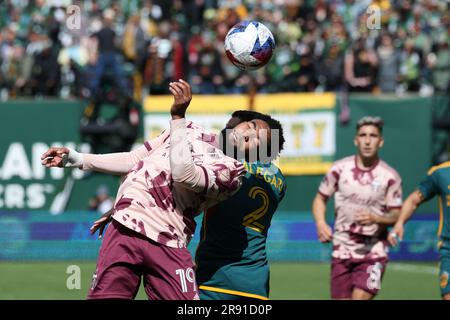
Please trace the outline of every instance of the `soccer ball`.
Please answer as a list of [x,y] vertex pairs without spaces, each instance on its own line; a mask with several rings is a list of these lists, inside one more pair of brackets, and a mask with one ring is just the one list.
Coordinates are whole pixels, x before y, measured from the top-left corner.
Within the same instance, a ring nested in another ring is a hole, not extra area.
[[275,40],[270,30],[262,23],[255,21],[242,21],[231,28],[225,38],[225,52],[230,61],[236,66],[244,70],[252,70],[257,69],[265,65],[270,59],[275,48]]

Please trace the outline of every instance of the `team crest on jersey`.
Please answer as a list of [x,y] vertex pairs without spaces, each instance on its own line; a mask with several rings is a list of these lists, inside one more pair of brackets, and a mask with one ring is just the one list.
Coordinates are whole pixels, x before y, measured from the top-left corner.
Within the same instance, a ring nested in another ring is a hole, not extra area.
[[375,179],[371,182],[371,188],[374,192],[378,192],[381,186],[381,182],[379,180]]
[[443,288],[447,287],[449,278],[449,273],[447,272],[443,272],[440,277],[440,287]]

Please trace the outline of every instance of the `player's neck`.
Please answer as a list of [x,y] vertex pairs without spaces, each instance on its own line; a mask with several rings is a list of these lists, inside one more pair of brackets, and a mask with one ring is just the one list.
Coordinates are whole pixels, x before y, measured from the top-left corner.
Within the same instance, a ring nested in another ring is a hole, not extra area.
[[362,157],[361,155],[357,154],[356,157],[356,164],[359,169],[365,170],[369,170],[371,169],[378,164],[379,160],[379,159],[378,155],[374,155],[373,157]]

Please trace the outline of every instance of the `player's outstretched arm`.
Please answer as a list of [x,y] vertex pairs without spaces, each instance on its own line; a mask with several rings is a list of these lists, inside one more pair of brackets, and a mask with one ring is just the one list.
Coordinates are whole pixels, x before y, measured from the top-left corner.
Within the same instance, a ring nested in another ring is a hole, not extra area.
[[393,246],[397,245],[399,240],[403,240],[404,232],[404,224],[409,220],[413,213],[420,205],[424,200],[422,193],[418,190],[416,190],[410,194],[403,204],[398,219],[393,228],[391,232],[389,233],[388,238],[389,243]]
[[313,215],[316,225],[317,229],[317,233],[319,240],[323,243],[330,242],[332,238],[332,231],[331,227],[327,223],[325,218],[326,210],[326,206],[327,198],[321,194],[317,193],[313,201],[312,208]]
[[136,156],[137,152],[119,153],[104,154],[102,155],[96,154],[80,153],[71,148],[61,147],[51,147],[41,157],[41,164],[47,167],[74,168],[78,168],[84,170],[90,170],[112,174],[116,174],[119,175],[127,173],[134,165],[138,161],[134,158],[140,158]]
[[117,175],[122,175],[127,173],[142,159],[151,155],[151,151],[160,146],[169,136],[169,131],[163,131],[159,136],[149,141],[147,141],[140,147],[132,151],[128,152],[104,154],[98,154],[80,153],[70,148],[62,147],[53,147],[48,149],[41,157],[41,164],[47,167],[58,167],[62,168],[67,167],[76,167],[83,170],[89,170],[107,173]]

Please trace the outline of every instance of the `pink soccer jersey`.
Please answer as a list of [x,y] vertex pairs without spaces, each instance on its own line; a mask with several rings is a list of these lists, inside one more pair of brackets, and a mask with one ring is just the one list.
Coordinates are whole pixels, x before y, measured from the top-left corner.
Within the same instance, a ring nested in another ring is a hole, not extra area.
[[[225,156],[218,146],[218,136],[209,133],[191,122],[186,122],[187,138],[194,164],[199,167],[204,174],[203,190],[192,190],[172,180],[169,155],[170,147],[170,134],[166,131],[154,140],[145,142],[144,146],[128,154],[95,155],[84,155],[83,170],[103,168],[103,172],[114,173],[120,173],[122,166],[121,161],[134,164],[123,177],[116,196],[113,218],[120,223],[129,228],[136,231],[157,242],[170,247],[183,248],[187,246],[193,235],[196,227],[194,217],[208,207],[230,196],[239,189],[241,182],[240,177],[245,173],[243,164],[232,158]],[[109,169],[105,170],[106,165]],[[103,164],[108,161],[107,165]]]
[[329,197],[335,192],[335,221],[333,239],[333,257],[341,259],[361,259],[365,258],[373,259],[387,256],[388,249],[386,241],[387,227],[382,225],[375,224],[364,226],[357,223],[355,219],[355,213],[362,211],[370,212],[380,215],[384,215],[392,209],[402,207],[402,193],[401,178],[397,172],[383,161],[379,160],[371,169],[363,170],[356,166],[356,156],[350,156],[335,162],[320,184],[319,191],[323,196]]

